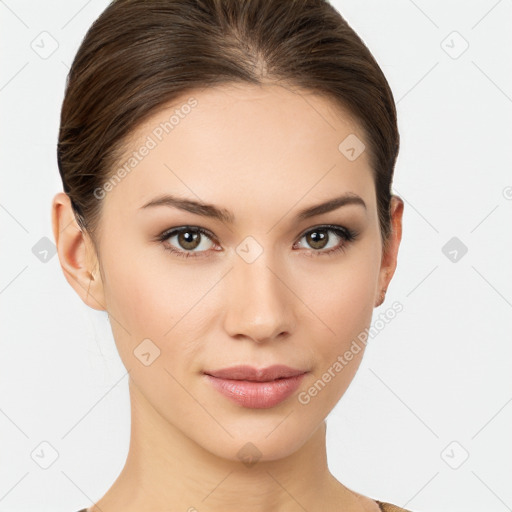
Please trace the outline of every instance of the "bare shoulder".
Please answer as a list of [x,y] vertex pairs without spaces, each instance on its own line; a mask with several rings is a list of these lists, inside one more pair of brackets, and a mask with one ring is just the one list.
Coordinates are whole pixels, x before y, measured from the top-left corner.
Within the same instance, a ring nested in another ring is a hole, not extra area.
[[370,498],[370,497],[361,494],[354,491],[351,492],[357,497],[360,504],[363,508],[365,512],[382,512],[378,501]]
[[376,500],[375,500],[377,504],[382,512],[412,512],[392,504],[383,502]]

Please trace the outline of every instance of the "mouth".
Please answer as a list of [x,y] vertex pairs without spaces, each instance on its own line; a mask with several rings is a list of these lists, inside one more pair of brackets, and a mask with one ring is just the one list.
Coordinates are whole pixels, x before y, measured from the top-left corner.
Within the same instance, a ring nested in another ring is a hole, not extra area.
[[204,372],[205,377],[214,388],[224,396],[242,407],[258,409],[275,407],[285,400],[295,392],[308,371],[293,368],[283,365],[274,365],[269,367],[260,369],[248,366],[239,366]]

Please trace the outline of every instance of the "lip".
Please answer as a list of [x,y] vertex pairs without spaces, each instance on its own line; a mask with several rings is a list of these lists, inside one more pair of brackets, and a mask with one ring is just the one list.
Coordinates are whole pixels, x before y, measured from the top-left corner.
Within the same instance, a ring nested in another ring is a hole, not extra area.
[[218,370],[202,372],[214,388],[229,399],[244,407],[257,409],[274,407],[285,400],[296,391],[307,371],[297,369],[282,365],[274,365],[266,368],[258,369],[250,366],[242,365]]

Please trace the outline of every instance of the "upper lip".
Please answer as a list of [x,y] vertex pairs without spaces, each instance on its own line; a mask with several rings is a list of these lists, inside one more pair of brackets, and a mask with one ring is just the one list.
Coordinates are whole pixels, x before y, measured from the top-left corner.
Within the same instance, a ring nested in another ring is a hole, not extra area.
[[306,373],[306,371],[294,368],[284,365],[274,365],[260,369],[246,365],[241,365],[222,369],[203,372],[206,374],[218,378],[237,380],[244,380],[260,382],[271,381],[280,378],[292,377]]

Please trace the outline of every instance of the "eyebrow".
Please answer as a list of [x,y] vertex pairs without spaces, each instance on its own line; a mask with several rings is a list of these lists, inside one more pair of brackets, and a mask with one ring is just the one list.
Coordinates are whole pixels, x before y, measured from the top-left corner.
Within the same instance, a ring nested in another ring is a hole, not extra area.
[[[218,207],[214,205],[193,200],[182,198],[168,194],[163,194],[153,199],[141,207],[141,209],[163,206],[180,209],[194,214],[219,220],[227,224],[233,224],[235,220],[234,214],[228,210]],[[360,205],[366,209],[366,205],[363,199],[359,195],[352,193],[347,193],[322,203],[308,207],[298,212],[296,216],[297,220],[304,220],[314,216],[326,213],[347,205]]]

